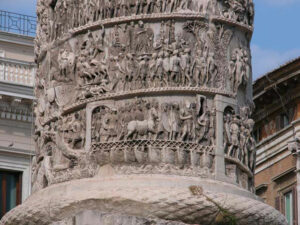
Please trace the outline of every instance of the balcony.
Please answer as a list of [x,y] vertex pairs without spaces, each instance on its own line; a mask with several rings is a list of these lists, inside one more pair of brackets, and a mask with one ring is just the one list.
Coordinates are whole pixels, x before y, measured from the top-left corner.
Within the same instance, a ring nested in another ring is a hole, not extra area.
[[35,36],[37,23],[36,17],[9,12],[1,10],[0,11],[0,30],[6,32],[15,33],[20,35],[31,36]]
[[36,67],[34,63],[29,63],[27,62],[10,59],[0,57],[0,82],[3,82],[13,84],[21,85],[31,87],[35,86],[34,85],[34,80],[36,69]]

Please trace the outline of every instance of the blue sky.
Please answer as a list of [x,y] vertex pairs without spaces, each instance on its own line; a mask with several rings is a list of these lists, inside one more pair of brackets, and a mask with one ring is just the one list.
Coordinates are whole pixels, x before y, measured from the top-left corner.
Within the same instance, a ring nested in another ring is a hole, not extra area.
[[[300,0],[254,0],[256,8],[255,26],[255,30],[251,44],[253,60],[253,67],[254,79],[278,67],[282,64],[296,57],[300,56]],[[35,14],[35,8],[36,0],[0,0],[0,9],[24,14],[33,15]]]

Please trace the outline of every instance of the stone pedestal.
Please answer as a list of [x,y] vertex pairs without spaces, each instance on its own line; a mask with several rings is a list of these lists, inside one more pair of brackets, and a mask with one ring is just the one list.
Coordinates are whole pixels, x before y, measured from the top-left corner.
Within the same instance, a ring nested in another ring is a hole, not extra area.
[[252,134],[254,122],[250,117],[253,108],[252,97],[252,77],[249,44],[252,35],[253,5],[252,0],[236,1],[199,0],[143,1],[96,1],[39,0],[37,9],[39,24],[36,42],[36,59],[39,66],[36,81],[37,104],[35,108],[36,120],[36,155],[33,166],[33,194],[28,200],[5,216],[0,224],[17,225],[107,224],[200,224],[281,225],[286,224],[285,218],[278,212],[264,203],[254,195],[253,174],[255,163],[255,144]]

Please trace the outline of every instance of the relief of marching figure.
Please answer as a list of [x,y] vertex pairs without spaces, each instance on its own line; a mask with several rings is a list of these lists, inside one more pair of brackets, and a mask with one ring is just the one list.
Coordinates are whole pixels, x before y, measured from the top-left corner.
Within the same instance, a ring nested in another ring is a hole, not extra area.
[[[77,49],[71,47],[67,50],[62,50],[51,56],[51,63],[58,64],[59,70],[51,75],[53,80],[66,83],[75,83],[79,92],[78,99],[83,100],[93,97],[118,92],[125,92],[142,89],[172,87],[201,87],[232,91],[235,93],[240,85],[246,85],[250,76],[249,56],[246,49],[238,48],[232,52],[231,61],[227,61],[225,57],[228,53],[228,45],[231,41],[232,31],[224,26],[193,21],[189,21],[181,25],[180,29],[176,32],[174,20],[161,21],[159,33],[155,33],[151,26],[140,21],[135,23],[115,25],[113,28],[107,29],[103,27],[99,30],[81,35],[81,39],[76,42]],[[224,81],[230,75],[232,84],[227,87]],[[180,32],[178,36],[174,34]]]
[[112,106],[111,101],[109,104],[101,103],[92,110],[91,131],[91,149],[88,150],[96,164],[101,166],[111,162],[115,169],[123,173],[150,173],[154,171],[160,173],[164,173],[171,170],[177,174],[188,174],[206,177],[213,173],[213,169],[215,141],[215,111],[213,106],[213,100],[199,94],[196,98],[190,98],[190,100],[166,99],[168,101],[160,101],[159,98],[138,98],[129,100],[125,102],[115,102]]
[[40,23],[39,22],[38,33],[43,33],[43,36],[39,35],[39,37],[49,41],[60,37],[71,29],[86,25],[94,22],[112,18],[118,18],[126,16],[131,16],[145,14],[151,14],[155,13],[159,14],[166,13],[172,13],[176,12],[181,13],[187,12],[199,13],[204,16],[211,15],[219,16],[241,23],[252,26],[254,15],[254,7],[253,0],[228,0],[224,1],[218,0],[46,0],[48,1],[40,0],[38,2],[37,13]]
[[199,97],[197,103],[187,101],[185,102],[176,102],[160,103],[155,100],[151,100],[137,99],[131,102],[127,102],[123,105],[118,104],[118,108],[114,109],[102,106],[95,109],[92,118],[92,142],[113,142],[133,140],[158,140],[205,144],[215,146],[215,137],[214,133],[215,125],[215,110],[208,109],[206,97]]
[[256,143],[253,137],[253,133],[254,121],[249,117],[251,113],[249,107],[242,107],[239,114],[234,113],[232,109],[224,113],[224,135],[225,151],[227,152],[227,156],[234,158],[239,160],[245,165],[253,172],[255,168],[254,169],[255,163],[255,155],[256,157],[255,147]]

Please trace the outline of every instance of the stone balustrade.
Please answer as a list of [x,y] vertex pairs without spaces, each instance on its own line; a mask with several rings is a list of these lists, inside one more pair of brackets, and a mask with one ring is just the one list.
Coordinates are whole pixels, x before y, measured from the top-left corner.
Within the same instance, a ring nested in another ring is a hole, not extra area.
[[34,86],[34,79],[36,71],[36,67],[34,63],[29,63],[27,62],[10,59],[2,58],[0,56],[0,82],[7,82],[21,85],[30,86]]

